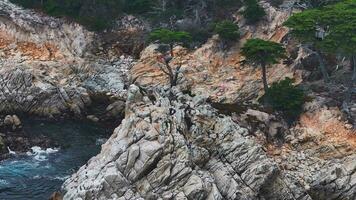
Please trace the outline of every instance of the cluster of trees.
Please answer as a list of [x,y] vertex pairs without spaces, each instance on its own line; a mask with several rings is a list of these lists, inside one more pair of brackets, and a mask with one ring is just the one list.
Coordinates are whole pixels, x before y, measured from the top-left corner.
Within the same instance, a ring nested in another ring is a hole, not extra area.
[[[293,118],[299,114],[304,101],[304,95],[303,91],[294,86],[291,79],[287,79],[277,83],[273,83],[271,88],[269,88],[267,80],[267,66],[268,66],[278,63],[281,59],[286,58],[286,50],[281,44],[260,39],[249,39],[242,49],[242,54],[246,57],[245,61],[255,66],[258,66],[262,68],[262,81],[264,86],[266,102],[276,110],[283,111],[288,118]],[[166,29],[159,29],[150,33],[150,38],[151,42],[156,42],[160,44],[158,49],[163,54],[158,59],[160,63],[160,69],[169,79],[171,87],[176,86],[177,84],[181,66],[172,66],[170,61],[173,59],[174,55],[173,48],[175,44],[186,44],[193,39],[188,32],[180,31],[173,31]],[[230,42],[238,40],[240,36],[239,26],[233,22],[228,20],[224,20],[214,24],[214,33],[218,34],[221,40]],[[246,9],[243,14],[249,17],[248,22],[251,23],[255,23],[261,19],[265,14],[264,10],[259,6],[255,0],[248,0]],[[171,52],[168,54],[165,52]]]
[[353,70],[352,77],[346,97],[346,102],[350,101],[356,85],[356,7],[356,0],[345,0],[338,3],[325,6],[320,8],[307,10],[300,13],[295,14],[285,22],[285,26],[289,27],[293,36],[299,40],[303,44],[304,48],[317,56],[319,61],[319,67],[326,82],[330,82],[330,77],[326,68],[324,54],[332,54],[337,56],[341,56],[350,60],[350,68]]
[[[124,13],[143,15],[155,23],[169,22],[173,19],[177,20],[186,17],[192,18],[197,25],[202,26],[206,29],[209,27],[208,24],[201,24],[203,20],[205,23],[211,19],[214,21],[226,18],[228,14],[227,10],[239,7],[246,3],[247,8],[244,14],[248,21],[252,23],[256,22],[264,16],[264,11],[258,4],[257,0],[177,0],[10,0],[11,2],[19,4],[27,8],[32,8],[39,9],[50,15],[57,16],[64,16],[69,17],[86,26],[91,30],[100,31],[111,26],[112,24],[112,20]],[[203,33],[200,29],[199,33]]]
[[[242,55],[245,56],[245,61],[248,63],[262,68],[262,77],[264,88],[266,95],[264,96],[265,102],[276,110],[283,112],[286,118],[293,120],[298,116],[302,109],[302,105],[304,104],[304,94],[302,90],[292,84],[293,80],[288,78],[277,83],[273,83],[271,87],[268,86],[267,77],[267,66],[279,63],[280,60],[286,58],[286,49],[280,44],[275,42],[258,39],[248,39],[242,49]],[[175,44],[179,44],[183,45],[191,41],[191,37],[188,32],[178,31],[173,31],[166,29],[160,29],[152,32],[150,35],[150,40],[159,44],[158,50],[163,54],[158,58],[160,70],[169,78],[170,86],[173,87],[177,85],[181,67],[181,65],[173,66],[170,61],[174,58],[173,48]],[[238,26],[229,21],[224,21],[217,24],[215,29],[225,40],[234,40],[239,38]]]
[[[333,1],[321,2],[317,1],[308,1],[319,8],[309,9],[292,16],[283,24],[291,29],[291,34],[300,41],[304,48],[317,56],[319,63],[319,68],[326,82],[330,81],[330,77],[326,68],[324,54],[330,54],[349,59],[352,72],[351,79],[345,97],[346,105],[350,102],[356,87],[356,0],[345,0],[332,4]],[[303,91],[292,84],[294,80],[288,79],[275,83],[268,87],[266,71],[266,66],[278,63],[279,60],[285,58],[285,50],[281,44],[257,39],[251,39],[247,41],[242,49],[242,53],[245,57],[246,61],[262,68],[262,78],[265,91],[264,102],[273,107],[275,110],[282,111],[288,119],[294,119],[302,110],[302,105],[304,104],[305,98]]]
[[[16,3],[28,8],[40,9],[50,15],[55,16],[63,16],[71,18],[87,27],[91,30],[102,30],[110,26],[111,20],[115,17],[119,15],[124,8],[124,0],[9,0]],[[134,2],[139,0],[133,0]]]
[[281,111],[284,115],[285,118],[292,121],[301,113],[305,98],[303,91],[296,86],[293,85],[293,80],[288,78],[279,82],[273,83],[270,88],[267,81],[267,66],[279,63],[281,59],[287,58],[286,51],[282,44],[270,41],[259,39],[249,39],[244,45],[241,52],[245,59],[245,63],[249,63],[253,66],[261,67],[262,71],[262,80],[264,88],[265,94],[263,98],[263,103],[268,106],[272,107],[274,110]]
[[180,18],[184,16],[192,16],[201,17],[201,10],[208,12],[214,12],[222,8],[240,5],[242,1],[238,0],[158,0],[9,0],[12,2],[28,8],[40,9],[50,15],[57,16],[64,16],[69,17],[86,26],[91,30],[100,31],[111,26],[112,24],[112,20],[124,13],[143,15],[159,22],[170,20],[170,17],[175,16],[175,18]]
[[[174,53],[173,49],[175,45],[180,44],[178,45],[189,46],[189,44],[193,39],[192,35],[188,32],[184,31],[175,31],[164,28],[163,28],[152,31],[149,36],[149,41],[153,43],[157,43],[159,45],[157,50],[162,53],[162,56],[158,58],[159,63],[161,63],[160,68],[163,73],[168,76],[170,82],[170,86],[172,87],[177,85],[181,66],[171,66],[170,62],[174,57]],[[220,36],[222,40],[229,41],[235,41],[239,39],[240,35],[239,29],[238,25],[229,20],[225,20],[215,24],[214,31],[216,33]],[[166,53],[169,52],[169,55]]]
[[[181,66],[171,66],[170,63],[174,56],[173,47],[177,44],[186,45],[190,42],[196,38],[194,33],[185,31],[174,31],[166,28],[162,28],[151,32],[149,38],[150,42],[158,43],[159,46],[158,50],[164,55],[162,57],[158,58],[160,63],[163,64],[160,67],[161,71],[169,77],[170,83],[172,87],[177,85]],[[218,34],[222,41],[228,42],[232,42],[238,40],[240,36],[239,26],[232,21],[228,20],[222,20],[213,24],[210,35],[212,33]],[[265,13],[263,8],[259,6],[257,0],[249,0],[245,1],[246,5],[246,9],[242,14],[246,17],[248,22],[252,24],[257,22],[264,17]],[[242,5],[239,0],[188,0],[189,5],[193,5],[200,4],[204,7],[210,8],[210,6],[217,7],[222,7],[226,9],[230,6]],[[173,0],[165,4],[165,10],[172,6],[176,8],[181,8],[187,6],[186,2]],[[169,51],[169,55],[165,54]],[[199,31],[196,33],[200,33]]]

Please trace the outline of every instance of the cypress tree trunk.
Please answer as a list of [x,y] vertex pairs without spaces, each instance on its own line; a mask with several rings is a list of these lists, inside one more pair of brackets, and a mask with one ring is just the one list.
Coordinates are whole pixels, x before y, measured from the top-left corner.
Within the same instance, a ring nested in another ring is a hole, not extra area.
[[323,78],[325,82],[329,82],[329,77],[326,67],[325,63],[322,57],[320,52],[319,51],[315,51],[315,53],[319,62],[319,68],[322,74]]
[[266,64],[264,63],[261,64],[262,69],[262,73],[263,77],[262,77],[264,89],[264,90],[266,93],[268,89],[267,74]]
[[169,44],[170,48],[170,52],[172,59],[174,57],[174,53],[173,50],[174,46],[171,42],[171,44]]

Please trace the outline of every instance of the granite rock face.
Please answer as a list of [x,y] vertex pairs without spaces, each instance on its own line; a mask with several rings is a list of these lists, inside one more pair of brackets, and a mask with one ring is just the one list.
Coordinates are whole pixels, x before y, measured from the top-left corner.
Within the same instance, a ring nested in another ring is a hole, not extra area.
[[304,189],[285,180],[277,164],[267,156],[262,147],[255,142],[249,135],[248,131],[232,121],[230,117],[220,115],[200,97],[191,97],[178,92],[173,95],[177,97],[171,100],[157,90],[147,97],[138,86],[131,85],[126,104],[126,116],[122,123],[103,147],[101,153],[92,159],[75,174],[63,184],[63,188],[65,192],[64,199],[247,199],[270,199],[272,193],[276,199],[310,199],[309,195],[305,193]]
[[[113,64],[108,64],[92,63],[83,67],[82,65],[73,64],[70,72],[63,69],[52,73],[54,77],[47,77],[42,74],[43,70],[37,70],[36,65],[7,67],[0,68],[0,111],[4,113],[20,113],[22,112],[42,116],[50,117],[67,112],[73,113],[80,116],[86,108],[91,105],[92,100],[91,96],[100,95],[108,96],[106,98],[122,99],[126,98],[126,87],[128,80],[127,74],[125,72],[130,65],[131,59],[122,59]],[[56,65],[50,66],[57,70]],[[113,100],[113,103],[117,100]],[[62,73],[67,72],[67,74]]]
[[61,19],[58,19],[39,14],[31,10],[27,10],[13,4],[6,0],[2,0],[0,3],[0,31],[5,32],[15,38],[19,41],[30,41],[37,44],[46,43],[55,44],[64,55],[69,56],[83,56],[92,43],[94,34],[88,31],[77,23],[69,23]]
[[9,113],[24,112],[49,117],[58,114],[67,109],[71,109],[74,113],[80,114],[80,109],[90,102],[90,99],[85,89],[80,87],[65,87],[65,88],[54,85],[49,82],[41,82],[35,79],[29,70],[18,68],[12,69],[2,69],[0,75],[0,110]]

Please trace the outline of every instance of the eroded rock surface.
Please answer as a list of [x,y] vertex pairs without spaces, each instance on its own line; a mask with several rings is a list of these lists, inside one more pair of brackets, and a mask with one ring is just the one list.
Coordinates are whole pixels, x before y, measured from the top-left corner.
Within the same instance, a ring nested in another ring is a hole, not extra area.
[[[0,75],[0,89],[1,87],[0,96],[0,110],[7,112],[26,112],[32,114],[36,114],[44,116],[51,116],[60,113],[69,108],[73,110],[75,113],[80,114],[80,108],[84,108],[86,104],[90,103],[90,99],[84,88],[72,87],[63,88],[50,83],[51,82],[41,82],[35,78],[28,69],[14,68],[12,69],[2,69]],[[79,107],[70,107],[70,105],[77,106]]]
[[[65,19],[50,17],[28,9],[24,9],[8,1],[9,0],[0,1],[0,113],[16,113],[20,112],[49,117],[66,113],[82,116],[86,113],[86,108],[91,105],[93,96],[103,96],[109,100],[106,104],[109,115],[122,112],[116,101],[126,99],[126,90],[128,83],[128,71],[135,61],[129,56],[125,56],[120,52],[102,55],[96,55],[103,47],[105,37],[86,30],[83,26]],[[136,26],[141,27],[141,23],[130,20],[122,20],[122,23],[118,24],[117,28],[124,32],[131,30],[134,34]],[[115,45],[120,37],[119,33],[109,41]]]
[[[220,115],[200,97],[193,98],[179,93],[176,100],[172,100],[157,93],[153,102],[146,96],[142,94],[137,86],[131,85],[126,106],[126,118],[103,147],[100,154],[92,159],[64,184],[65,199],[149,199],[153,198],[168,199],[268,199],[272,192],[280,199],[309,198],[302,188],[285,181],[276,163],[268,157],[262,148],[248,136],[248,131],[232,121],[230,117]],[[289,190],[292,184],[294,186],[293,190]]]

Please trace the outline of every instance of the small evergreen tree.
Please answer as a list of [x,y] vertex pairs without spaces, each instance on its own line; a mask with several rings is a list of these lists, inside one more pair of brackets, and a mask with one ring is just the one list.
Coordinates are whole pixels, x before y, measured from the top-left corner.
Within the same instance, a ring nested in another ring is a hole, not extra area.
[[244,17],[247,21],[247,23],[252,24],[256,23],[262,19],[266,14],[265,10],[259,5],[257,0],[245,0],[246,8],[242,13]]
[[[159,42],[160,44],[159,50],[163,55],[159,57],[157,58],[159,62],[163,64],[164,65],[159,65],[162,72],[168,76],[169,78],[171,87],[176,86],[177,84],[181,66],[174,67],[176,68],[174,69],[170,64],[170,62],[174,56],[173,48],[175,44],[185,44],[191,40],[191,36],[189,33],[182,31],[173,31],[166,29],[159,29],[151,33],[149,38],[151,42]],[[164,45],[168,45],[169,46],[170,56],[167,56],[163,54],[167,52],[164,47]]]
[[238,40],[240,36],[239,27],[231,21],[226,20],[216,24],[215,27],[214,32],[218,34],[220,38],[224,40],[233,41]]
[[162,44],[166,44],[169,45],[170,49],[171,56],[174,57],[174,55],[173,48],[175,44],[187,44],[192,39],[191,35],[187,32],[181,31],[173,31],[166,29],[159,29],[150,33],[149,40],[153,42],[155,42],[157,41]]
[[249,39],[245,44],[242,49],[242,55],[246,57],[246,62],[260,66],[262,68],[262,72],[263,76],[262,78],[265,92],[267,92],[268,88],[267,75],[267,71],[266,67],[269,65],[278,63],[280,59],[284,58],[286,57],[286,53],[285,49],[281,44],[270,41],[266,41],[261,39]]

